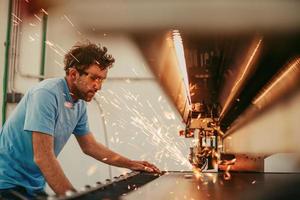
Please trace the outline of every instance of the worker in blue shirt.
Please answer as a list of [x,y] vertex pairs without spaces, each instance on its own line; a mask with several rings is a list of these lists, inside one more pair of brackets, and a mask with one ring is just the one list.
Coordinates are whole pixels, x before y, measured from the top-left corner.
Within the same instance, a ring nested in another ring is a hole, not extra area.
[[94,136],[89,129],[86,105],[87,102],[91,101],[97,91],[100,90],[103,82],[107,76],[108,70],[114,62],[114,58],[108,54],[106,48],[90,43],[85,44],[76,45],[66,54],[64,59],[66,76],[63,78],[56,78],[44,80],[27,92],[1,129],[0,136],[0,199],[6,195],[8,190],[15,190],[21,192],[26,196],[30,198],[44,191],[46,181],[57,195],[64,195],[66,191],[75,189],[65,175],[57,159],[58,155],[72,134],[74,134],[83,152],[88,155],[100,161],[108,164],[133,170],[138,170],[150,172],[160,172],[157,167],[145,161],[134,161],[124,157],[114,152],[95,140]]

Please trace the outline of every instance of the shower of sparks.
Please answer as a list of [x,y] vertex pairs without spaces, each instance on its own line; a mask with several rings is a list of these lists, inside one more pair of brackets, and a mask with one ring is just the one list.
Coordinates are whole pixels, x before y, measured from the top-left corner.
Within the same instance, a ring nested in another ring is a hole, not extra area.
[[46,44],[51,47],[55,45],[51,42],[49,41],[48,41],[46,41]]
[[[234,165],[236,161],[236,158],[235,158],[231,160],[223,160],[221,159],[221,155],[218,151],[212,150],[209,148],[206,147],[202,149],[198,155],[197,153],[197,157],[202,158],[206,158],[210,157],[213,159],[217,160],[217,164],[221,165],[225,167],[225,172],[223,173],[223,177],[226,181],[231,179],[231,175],[229,171],[230,171],[232,165]],[[204,164],[204,167],[200,168],[201,167],[193,167],[194,176],[198,179],[201,179],[203,182],[203,176],[202,171],[204,170],[205,166]],[[214,177],[212,181],[214,183],[216,183],[216,177]],[[206,174],[206,176],[211,177],[213,177],[212,174]]]
[[13,24],[14,26],[18,26],[19,24],[19,22],[15,20],[13,20]]
[[139,76],[139,74],[137,73],[135,68],[132,68],[131,71],[137,76]]
[[159,103],[162,99],[162,96],[159,96],[158,101]]
[[35,18],[39,21],[41,22],[42,21],[40,17],[36,14],[34,14]]
[[[66,54],[67,51],[64,49],[59,45],[52,42],[48,40],[45,41],[45,42],[48,47],[54,52],[58,55],[62,57]],[[75,58],[74,58],[74,59],[78,60]]]
[[224,180],[226,180],[226,181],[231,179],[231,175],[229,171],[230,171],[231,167],[236,161],[235,157],[234,159],[227,161],[229,160],[223,160],[219,161],[220,166],[221,165],[224,165],[226,167],[225,170],[224,174],[223,175]]
[[97,165],[92,165],[92,167],[91,165],[87,171],[87,176],[91,176],[95,174],[97,170],[98,166],[97,168]]
[[225,181],[226,179],[226,181],[231,179],[231,174],[229,172],[230,168],[229,168],[224,172],[223,177]]
[[70,54],[79,64],[80,62],[71,52]]
[[216,130],[220,136],[224,136],[224,132],[222,131],[220,127],[215,128],[213,129]]
[[62,68],[64,68],[64,65],[58,61],[56,60],[54,60],[55,63]]
[[201,117],[201,113],[199,113],[197,117],[197,119],[200,119]]
[[29,38],[31,42],[35,41],[35,39],[31,36],[29,36]]
[[173,119],[174,121],[175,117],[175,114],[173,112],[169,112],[165,111],[164,114],[167,119],[172,120]]
[[20,25],[18,24],[22,22],[22,21],[18,16],[13,13],[12,12],[12,16],[15,18],[11,21],[13,21],[13,25],[18,26],[16,25]]
[[71,20],[68,18],[70,17],[68,17],[65,15],[64,14],[65,19],[70,23],[72,27],[75,27]]
[[[141,101],[141,96],[133,93],[121,87],[121,93],[116,93],[111,90],[107,90],[108,97],[101,96],[97,93],[95,97],[99,98],[99,102],[109,104],[115,108],[118,112],[127,113],[130,120],[131,125],[138,129],[139,134],[143,134],[145,139],[144,141],[158,148],[159,150],[153,154],[155,161],[159,163],[162,163],[164,157],[166,157],[176,161],[179,165],[191,168],[191,165],[188,160],[186,155],[184,155],[180,148],[188,148],[184,142],[178,142],[174,141],[174,137],[170,137],[177,134],[171,134],[168,132],[170,128],[163,124],[163,121],[167,119],[170,120],[175,120],[175,114],[171,111],[166,109],[163,105],[159,105],[160,109],[164,109],[160,114],[154,107],[148,99],[145,103]],[[123,142],[116,135],[110,138],[112,143]],[[122,125],[124,129],[126,125],[126,120],[121,123],[112,122],[111,125],[114,124],[118,126]],[[148,117],[141,111],[146,109],[147,113],[152,112],[152,117]],[[139,156],[142,159],[146,158],[147,155],[144,154]],[[139,144],[140,147],[134,146],[142,151],[141,145],[142,147],[143,143]],[[158,102],[161,102],[162,97],[158,97]],[[157,101],[155,106],[157,109]],[[173,127],[178,127],[174,125]]]
[[196,90],[197,85],[196,84],[192,85],[191,82],[189,86],[190,86],[189,90],[190,88],[190,92],[194,90],[195,88]]
[[42,8],[41,7],[41,12],[42,12],[46,15],[48,15],[48,12]]
[[232,164],[233,166],[236,161],[236,158],[235,158],[231,160],[220,160],[220,154],[218,152],[214,151],[210,152],[211,156],[217,158],[219,166],[220,165],[226,166],[225,167],[225,171],[223,175],[224,180],[229,180],[231,179],[231,175],[229,171],[230,171]]
[[66,53],[67,53],[67,50],[62,48],[60,45],[56,44],[56,46],[61,52]]

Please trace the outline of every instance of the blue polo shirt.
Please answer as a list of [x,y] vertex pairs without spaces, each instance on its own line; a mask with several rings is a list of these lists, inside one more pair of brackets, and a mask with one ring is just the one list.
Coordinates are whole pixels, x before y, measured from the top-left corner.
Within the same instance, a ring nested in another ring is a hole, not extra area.
[[89,131],[86,104],[82,99],[73,103],[66,80],[63,78],[46,79],[36,86],[30,89],[24,96],[4,125],[0,131],[0,189],[5,189],[17,186],[25,187],[29,193],[31,193],[43,190],[45,185],[45,180],[40,170],[33,159],[32,131],[36,131],[45,134],[53,136],[54,140],[54,152],[57,157],[72,133],[79,136],[87,134]]

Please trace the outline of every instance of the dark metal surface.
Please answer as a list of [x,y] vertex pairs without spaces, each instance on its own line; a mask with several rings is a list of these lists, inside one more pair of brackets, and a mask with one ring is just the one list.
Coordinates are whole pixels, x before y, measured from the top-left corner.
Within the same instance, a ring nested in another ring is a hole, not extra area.
[[187,200],[197,199],[201,200],[212,199],[214,200],[227,199],[233,200],[242,199],[300,199],[300,192],[298,188],[300,184],[300,174],[277,174],[255,173],[231,173],[231,179],[227,181],[223,180],[223,173],[204,173],[197,178],[194,176],[192,172],[174,172],[166,174],[138,189],[121,198],[125,200],[134,200],[139,199],[148,200],[189,199]]
[[[201,34],[189,31],[180,30],[184,47],[185,58],[189,83],[189,91],[191,98],[191,104],[192,112],[188,114],[190,118],[207,117],[219,118],[220,125],[224,134],[228,131],[238,117],[242,115],[247,108],[252,105],[252,102],[257,95],[261,93],[264,87],[281,71],[294,59],[299,58],[300,48],[299,30],[278,32],[258,31],[254,30],[246,33],[231,33],[233,34],[219,33]],[[167,48],[164,42],[167,41],[165,31],[150,33],[134,35],[135,40],[143,53],[150,67],[173,102],[186,123],[190,122],[185,117],[186,112],[184,108],[187,98],[182,97],[186,95],[181,87],[182,77],[177,74],[174,58],[167,53],[171,51],[165,52]],[[200,104],[200,109],[196,110],[197,104]],[[286,90],[292,89],[287,86]]]
[[[292,173],[237,173],[231,172],[231,180],[224,180],[222,172],[218,173],[199,173],[196,175],[192,172],[168,172],[161,176],[155,174],[132,172],[126,176],[116,177],[116,180],[105,184],[98,184],[98,186],[88,186],[86,190],[70,194],[62,198],[39,196],[35,199],[46,200],[76,200],[93,200],[108,199],[112,200],[116,199],[129,200],[179,200],[185,199],[190,200],[209,200],[207,199],[219,200],[227,199],[234,200],[259,200],[300,199],[300,174]],[[11,191],[12,199],[29,199],[16,191]]]
[[103,199],[110,200],[115,200],[120,199],[121,196],[126,194],[131,191],[135,190],[148,182],[152,181],[160,176],[159,174],[148,173],[144,172],[133,171],[129,173],[116,177],[115,176],[113,180],[107,179],[105,183],[98,182],[93,185],[87,185],[83,188],[78,191],[67,191],[65,196],[59,196],[61,197],[53,196],[48,196],[44,193],[35,194],[35,197],[27,197],[29,196],[26,192],[26,188],[19,187],[0,191],[0,200],[99,200]]
[[102,183],[98,182],[95,186],[86,186],[84,190],[70,194],[65,197],[57,198],[52,198],[55,200],[94,200],[107,199],[111,200],[118,199],[123,195],[124,195],[131,191],[135,190],[145,184],[159,177],[158,174],[139,172],[134,171],[122,176],[116,177],[112,180],[107,179],[106,183]]

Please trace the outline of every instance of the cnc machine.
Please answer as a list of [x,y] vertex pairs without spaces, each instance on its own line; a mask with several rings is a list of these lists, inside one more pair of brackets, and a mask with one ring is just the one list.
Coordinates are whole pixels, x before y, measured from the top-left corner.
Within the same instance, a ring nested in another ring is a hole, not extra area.
[[[87,186],[78,192],[68,192],[65,197],[48,196],[48,199],[59,200],[76,199],[81,200],[104,199],[152,199],[300,199],[300,193],[298,188],[300,184],[298,156],[300,151],[298,142],[300,138],[298,123],[300,105],[300,32],[299,3],[295,1],[228,1],[217,4],[207,1],[193,1],[186,3],[179,1],[154,1],[145,8],[146,1],[129,1],[125,5],[118,0],[107,9],[101,9],[101,1],[89,1],[92,6],[84,2],[80,11],[89,14],[93,13],[91,9],[97,7],[97,13],[112,23],[107,23],[96,17],[88,17],[85,22],[81,14],[79,17],[83,30],[98,25],[99,30],[123,32],[131,36],[167,95],[176,108],[186,126],[183,130],[175,134],[193,142],[188,158],[193,167],[190,171],[165,171],[161,174],[151,174],[139,172],[133,172]],[[115,20],[115,12],[123,16],[122,20]],[[44,1],[45,7],[51,7],[52,1]],[[72,16],[75,12],[70,6],[68,15]],[[80,4],[80,1],[72,1]],[[161,18],[163,12],[165,17]]]

